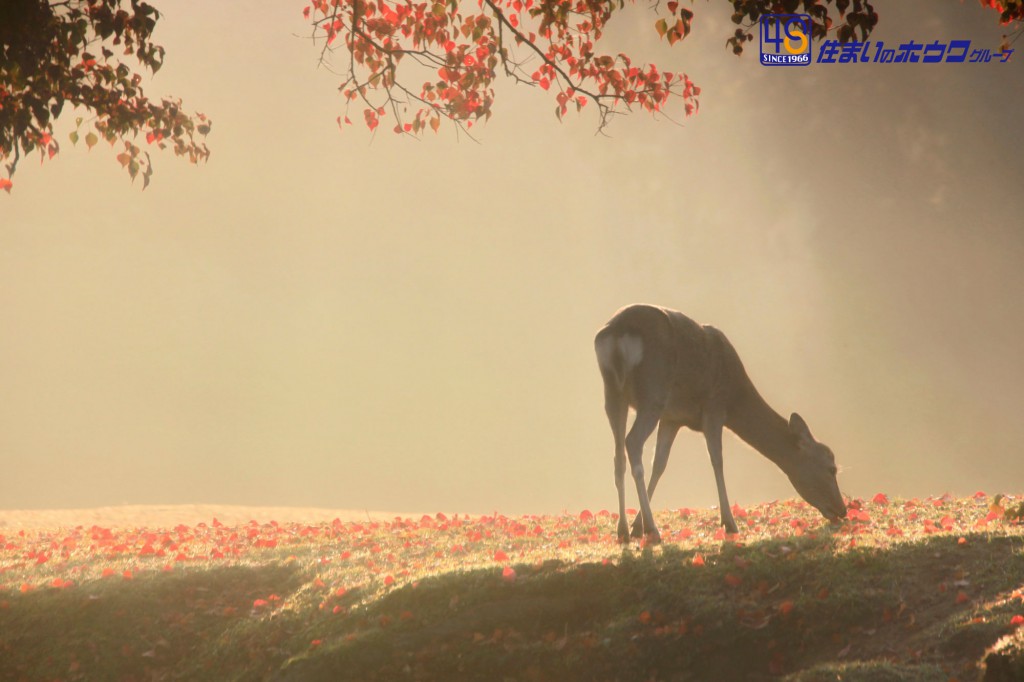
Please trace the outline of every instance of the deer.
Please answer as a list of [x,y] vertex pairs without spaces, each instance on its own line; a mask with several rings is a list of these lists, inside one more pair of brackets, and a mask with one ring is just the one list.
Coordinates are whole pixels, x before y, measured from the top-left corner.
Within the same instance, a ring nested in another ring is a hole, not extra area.
[[[767,404],[755,388],[731,342],[715,327],[700,324],[678,311],[652,305],[636,304],[622,308],[595,334],[595,351],[604,386],[605,409],[614,438],[614,468],[619,510],[617,533],[619,542],[628,544],[631,535],[653,545],[662,541],[651,511],[650,501],[667,464],[670,451],[679,429],[686,427],[704,435],[716,481],[722,527],[730,534],[739,533],[728,499],[723,470],[722,435],[725,426],[785,472],[798,494],[833,524],[846,516],[846,505],[838,486],[834,453],[825,445],[815,440],[803,418],[794,411],[788,421]],[[641,508],[628,530],[625,505],[625,473],[627,456]],[[656,444],[649,482],[645,485],[643,448],[657,426]],[[636,412],[632,427],[626,431],[629,408]]]

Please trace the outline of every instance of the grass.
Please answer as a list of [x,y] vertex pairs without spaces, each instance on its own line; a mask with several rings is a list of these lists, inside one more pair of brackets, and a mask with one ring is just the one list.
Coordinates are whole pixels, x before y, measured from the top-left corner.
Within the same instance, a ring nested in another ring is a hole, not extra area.
[[164,529],[62,528],[0,536],[0,680],[296,680],[783,680],[789,682],[920,680],[1012,680],[1024,678],[1024,534],[1013,510],[981,495],[965,499],[855,501],[850,520],[838,527],[823,525],[803,503],[787,502],[734,510],[744,530],[737,537],[724,537],[712,511],[670,510],[657,515],[666,543],[656,547],[621,547],[613,540],[614,516],[605,512],[543,517],[427,517],[379,523],[205,525]]

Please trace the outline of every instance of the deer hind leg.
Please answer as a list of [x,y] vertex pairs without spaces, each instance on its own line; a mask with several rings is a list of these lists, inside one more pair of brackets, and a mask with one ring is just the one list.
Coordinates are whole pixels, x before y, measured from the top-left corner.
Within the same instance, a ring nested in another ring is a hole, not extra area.
[[606,386],[605,395],[605,408],[613,434],[615,450],[614,459],[615,482],[618,496],[619,516],[617,535],[620,542],[625,543],[629,541],[628,528],[625,519],[625,486],[626,454],[625,439],[628,410],[628,405],[621,392],[611,387]]
[[722,449],[722,420],[705,418],[703,426],[704,433],[716,480],[722,524],[728,533],[738,533],[738,529],[732,514],[725,485]]
[[[626,449],[639,500],[640,512],[643,524],[643,529],[649,542],[656,543],[660,542],[660,536],[653,518],[644,478],[644,470],[642,457],[644,444],[659,422],[660,411],[638,410],[633,425],[626,438]],[[624,522],[624,516],[620,515],[620,522]]]
[[[659,423],[657,434],[656,446],[650,479],[648,483],[647,492],[648,500],[652,499],[658,482],[666,467],[672,445],[680,427],[675,424],[669,424],[663,420]],[[643,526],[642,515],[638,512],[632,524],[632,536],[639,538],[643,533]]]

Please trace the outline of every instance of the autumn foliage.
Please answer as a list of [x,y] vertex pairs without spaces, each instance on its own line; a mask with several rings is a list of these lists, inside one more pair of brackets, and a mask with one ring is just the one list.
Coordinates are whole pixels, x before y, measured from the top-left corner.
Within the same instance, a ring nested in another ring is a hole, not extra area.
[[[344,79],[339,88],[347,107],[337,121],[340,127],[357,120],[373,132],[385,121],[397,133],[418,135],[448,120],[463,132],[494,113],[495,81],[501,77],[542,90],[553,99],[557,118],[589,106],[597,111],[599,131],[616,115],[637,110],[678,120],[697,112],[701,90],[682,69],[660,67],[634,55],[602,50],[602,39],[612,17],[626,10],[651,11],[652,37],[674,45],[689,36],[696,20],[693,0],[658,0],[649,7],[634,7],[636,0],[315,0],[301,9],[325,62],[329,57]],[[115,157],[133,179],[141,175],[144,188],[153,172],[149,149],[168,149],[194,163],[208,159],[209,151],[204,141],[211,123],[202,113],[188,114],[178,98],[148,99],[142,85],[144,71],[155,73],[163,64],[165,50],[151,38],[160,14],[152,5],[136,0],[3,0],[0,4],[0,157],[7,174],[0,177],[0,189],[10,192],[12,176],[23,154],[38,153],[43,161],[56,155],[62,146],[54,136],[53,122],[71,110],[77,124],[68,139],[73,145],[82,140],[90,149],[102,139],[115,147]],[[831,34],[841,41],[866,40],[880,19],[870,0],[715,0],[729,7],[735,28],[725,41],[725,47],[739,56],[753,38],[759,16],[773,12],[810,14],[816,40]],[[979,0],[983,7],[997,11],[1004,26],[1024,19],[1024,0]]]
[[165,50],[151,40],[160,12],[144,2],[117,0],[68,0],[60,3],[37,0],[3,0],[0,4],[0,160],[4,160],[7,177],[0,177],[0,189],[10,190],[12,176],[23,154],[38,153],[44,161],[60,152],[60,141],[54,137],[53,122],[69,110],[76,118],[76,125],[68,140],[75,145],[81,140],[90,149],[102,139],[115,148],[116,158],[133,179],[140,175],[145,188],[153,171],[148,147],[167,148],[194,163],[208,159],[209,151],[202,139],[210,130],[210,121],[202,114],[188,115],[179,99],[149,100],[142,86],[143,76],[132,63],[155,74],[163,64]]
[[[375,130],[386,116],[392,119],[394,132],[418,134],[429,128],[436,131],[445,118],[464,130],[492,115],[495,94],[494,83],[499,76],[539,88],[555,97],[555,115],[561,119],[571,108],[579,111],[590,102],[598,109],[601,130],[615,114],[636,110],[673,117],[690,116],[698,110],[700,89],[684,72],[661,68],[623,53],[602,53],[599,43],[612,17],[636,3],[617,0],[317,0],[302,10],[322,48],[322,59],[334,51],[346,78],[339,88],[347,103],[345,115],[338,118],[339,125],[352,123],[351,108],[356,107],[369,130]],[[880,19],[870,0],[729,0],[736,29],[725,44],[737,56],[752,39],[759,17],[770,12],[810,14],[814,39],[834,35],[839,41],[866,40]],[[674,45],[689,35],[696,16],[689,3],[673,0],[652,3],[654,35]],[[1021,0],[981,0],[982,5],[1000,11],[1003,24],[1021,20],[1024,12]]]

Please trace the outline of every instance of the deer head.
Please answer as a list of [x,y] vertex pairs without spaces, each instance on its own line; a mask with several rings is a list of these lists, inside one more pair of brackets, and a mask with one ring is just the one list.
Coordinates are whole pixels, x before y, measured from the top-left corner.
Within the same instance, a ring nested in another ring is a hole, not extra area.
[[837,521],[846,517],[846,506],[837,483],[837,469],[834,456],[830,448],[814,439],[805,421],[797,413],[793,413],[789,421],[789,428],[796,440],[797,455],[785,471],[794,487],[803,499],[816,508],[830,521]]

